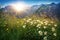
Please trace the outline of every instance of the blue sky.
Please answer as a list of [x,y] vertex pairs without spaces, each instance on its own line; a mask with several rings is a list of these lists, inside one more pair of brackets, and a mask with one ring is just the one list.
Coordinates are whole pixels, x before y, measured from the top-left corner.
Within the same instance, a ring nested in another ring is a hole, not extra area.
[[28,4],[37,4],[42,3],[40,4],[44,3],[55,2],[60,2],[59,0],[0,0],[0,4],[3,5],[7,5],[11,3],[18,2],[24,2]]

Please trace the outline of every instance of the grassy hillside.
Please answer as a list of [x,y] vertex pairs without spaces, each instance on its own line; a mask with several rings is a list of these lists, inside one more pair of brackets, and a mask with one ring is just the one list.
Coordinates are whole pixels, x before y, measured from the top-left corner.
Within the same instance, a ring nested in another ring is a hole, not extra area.
[[34,16],[22,18],[16,18],[15,16],[5,15],[6,16],[1,16],[0,19],[0,40],[60,40],[59,36],[60,38],[60,30],[59,32],[60,28],[60,22],[58,22],[58,21],[47,18],[38,17]]

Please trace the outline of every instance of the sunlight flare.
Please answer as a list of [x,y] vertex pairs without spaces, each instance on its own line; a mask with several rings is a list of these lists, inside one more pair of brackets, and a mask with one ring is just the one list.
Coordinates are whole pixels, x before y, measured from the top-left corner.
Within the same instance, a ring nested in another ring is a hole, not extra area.
[[12,5],[13,9],[17,11],[18,12],[25,11],[28,7],[29,6],[25,3],[15,3],[13,4]]

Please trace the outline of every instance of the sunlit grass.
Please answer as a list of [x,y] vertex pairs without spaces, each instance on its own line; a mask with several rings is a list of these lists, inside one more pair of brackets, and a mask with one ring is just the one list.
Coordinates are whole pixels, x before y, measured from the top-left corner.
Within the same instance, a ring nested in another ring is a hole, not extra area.
[[[48,18],[44,19],[46,18],[42,18],[38,17],[39,18],[35,17],[31,17],[21,18],[10,17],[6,19],[2,18],[0,20],[0,40],[33,40],[31,39],[38,40],[51,40],[49,39],[54,40],[59,40],[58,35],[57,31],[58,33],[58,29],[57,29],[60,25],[58,27],[59,22],[58,24],[56,20],[52,20]],[[59,35],[59,37],[60,37],[60,36]]]

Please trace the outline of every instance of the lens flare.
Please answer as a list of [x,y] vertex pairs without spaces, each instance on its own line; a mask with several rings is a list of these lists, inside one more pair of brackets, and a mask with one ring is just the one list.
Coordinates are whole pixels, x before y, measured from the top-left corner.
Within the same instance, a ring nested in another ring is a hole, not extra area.
[[17,11],[18,12],[20,12],[26,10],[28,6],[26,3],[15,3],[13,4],[12,5],[13,9]]

